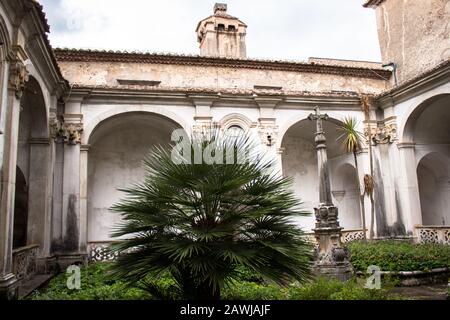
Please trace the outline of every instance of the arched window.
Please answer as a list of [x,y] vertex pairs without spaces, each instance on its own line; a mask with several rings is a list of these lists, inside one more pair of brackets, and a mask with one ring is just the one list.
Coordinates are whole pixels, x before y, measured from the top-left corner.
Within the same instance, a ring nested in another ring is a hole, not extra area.
[[234,138],[237,138],[245,133],[244,129],[241,126],[237,125],[231,125],[226,131],[227,136]]

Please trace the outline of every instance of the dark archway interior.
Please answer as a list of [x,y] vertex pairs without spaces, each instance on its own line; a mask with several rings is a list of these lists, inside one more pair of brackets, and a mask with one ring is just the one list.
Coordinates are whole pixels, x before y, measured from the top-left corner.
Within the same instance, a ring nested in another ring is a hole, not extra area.
[[17,166],[16,173],[15,203],[14,212],[14,221],[13,244],[13,248],[16,249],[16,248],[23,247],[27,245],[27,235],[28,213],[28,188],[26,180],[24,175],[22,171]]

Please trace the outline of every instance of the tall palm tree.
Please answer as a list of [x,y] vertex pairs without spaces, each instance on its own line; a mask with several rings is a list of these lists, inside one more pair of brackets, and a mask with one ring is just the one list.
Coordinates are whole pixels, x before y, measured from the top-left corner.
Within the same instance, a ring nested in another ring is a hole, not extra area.
[[[133,284],[140,285],[142,279],[150,279],[166,273],[170,274],[184,299],[220,299],[221,288],[232,283],[239,276],[238,267],[244,267],[261,276],[282,285],[310,279],[310,267],[312,259],[312,248],[305,238],[303,232],[295,223],[294,218],[308,214],[299,209],[301,204],[290,190],[291,181],[272,172],[273,161],[258,157],[255,146],[247,135],[231,138],[216,132],[209,136],[194,136],[191,143],[181,156],[183,161],[173,161],[171,152],[161,147],[156,148],[144,162],[146,173],[144,182],[123,190],[127,197],[112,207],[112,211],[122,214],[123,222],[114,233],[114,237],[126,238],[110,249],[120,254],[112,268],[112,275]],[[213,155],[217,161],[212,164],[194,161],[196,151]],[[247,161],[235,161],[229,165],[230,153],[236,160],[238,156],[247,154]],[[156,283],[150,280],[145,284],[155,291]],[[211,154],[211,146],[216,146]]]
[[356,185],[359,198],[360,202],[360,211],[362,222],[364,240],[366,240],[366,222],[365,215],[364,194],[361,190],[361,186],[358,171],[359,173],[359,168],[358,164],[357,153],[360,150],[363,139],[363,134],[357,130],[358,123],[356,119],[351,117],[345,117],[341,124],[338,125],[338,129],[341,133],[337,140],[342,140],[343,145],[347,152],[351,152],[354,157],[354,161],[357,174],[356,181]]

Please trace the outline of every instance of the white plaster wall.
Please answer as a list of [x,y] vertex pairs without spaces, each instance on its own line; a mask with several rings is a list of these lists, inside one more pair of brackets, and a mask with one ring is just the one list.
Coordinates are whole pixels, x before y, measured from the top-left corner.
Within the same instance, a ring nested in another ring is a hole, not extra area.
[[142,164],[143,160],[153,146],[160,144],[166,144],[170,143],[171,132],[178,126],[166,119],[152,115],[140,113],[132,113],[107,120],[99,126],[91,138],[91,147],[88,160],[88,242],[109,240],[111,231],[121,222],[120,214],[110,212],[109,208],[120,199],[124,198],[124,194],[116,189],[129,187],[134,183],[142,181],[145,172]]

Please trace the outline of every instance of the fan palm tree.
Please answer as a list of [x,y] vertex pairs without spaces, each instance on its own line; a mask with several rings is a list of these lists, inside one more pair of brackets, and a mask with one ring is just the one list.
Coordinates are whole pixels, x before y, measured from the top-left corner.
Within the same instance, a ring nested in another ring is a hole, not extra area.
[[359,169],[357,155],[358,149],[359,151],[363,140],[363,134],[357,130],[358,123],[356,119],[351,117],[345,117],[341,124],[337,127],[341,134],[338,138],[338,140],[342,140],[343,145],[347,152],[352,153],[354,157],[354,161],[357,174],[356,181],[356,185],[358,194],[360,201],[360,205],[362,224],[363,230],[364,240],[366,240],[366,224],[365,215],[364,194],[361,190],[361,186],[359,180],[359,174],[358,176]]
[[[280,285],[310,279],[310,267],[313,255],[311,246],[307,241],[302,230],[295,224],[294,218],[309,214],[299,209],[301,204],[289,189],[291,181],[272,172],[273,162],[257,156],[255,146],[245,134],[237,138],[225,137],[217,132],[210,136],[192,137],[188,150],[183,150],[182,161],[174,161],[171,152],[161,147],[156,148],[144,161],[146,175],[143,182],[123,190],[127,197],[112,207],[112,211],[122,214],[123,222],[114,233],[114,237],[127,238],[110,248],[119,255],[112,268],[112,275],[135,285],[142,285],[142,279],[147,279],[145,285],[153,291],[157,291],[156,281],[148,280],[169,273],[184,299],[220,299],[221,288],[231,284],[239,275],[238,268],[244,267],[259,275]],[[217,161],[212,164],[194,161],[196,152],[203,154],[210,151],[210,145],[216,146],[212,154]],[[247,154],[246,161],[229,161],[230,153],[237,159],[239,155]]]

